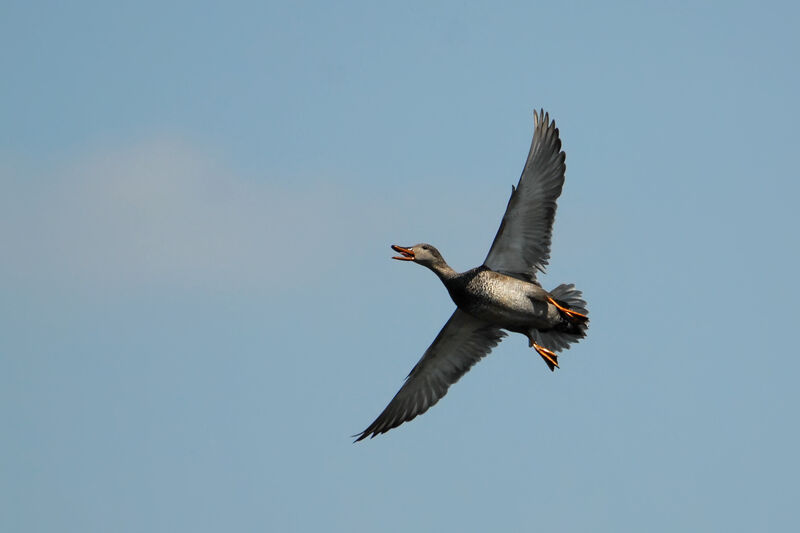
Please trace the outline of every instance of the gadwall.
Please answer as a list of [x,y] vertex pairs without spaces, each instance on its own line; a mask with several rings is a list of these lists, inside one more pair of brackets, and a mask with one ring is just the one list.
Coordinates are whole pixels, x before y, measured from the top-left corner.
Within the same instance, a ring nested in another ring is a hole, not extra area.
[[534,134],[527,160],[518,184],[512,191],[501,225],[482,266],[459,273],[449,266],[435,247],[424,243],[408,247],[391,245],[398,254],[394,259],[415,262],[432,270],[444,284],[457,308],[431,345],[411,371],[400,390],[374,422],[358,436],[357,441],[386,432],[422,414],[441,399],[452,385],[506,336],[505,330],[523,334],[553,372],[558,365],[557,353],[585,336],[588,325],[588,312],[581,292],[571,284],[562,284],[550,291],[543,289],[536,278],[537,271],[543,272],[549,258],[553,222],[565,175],[565,157],[556,125],[543,110],[534,114]]

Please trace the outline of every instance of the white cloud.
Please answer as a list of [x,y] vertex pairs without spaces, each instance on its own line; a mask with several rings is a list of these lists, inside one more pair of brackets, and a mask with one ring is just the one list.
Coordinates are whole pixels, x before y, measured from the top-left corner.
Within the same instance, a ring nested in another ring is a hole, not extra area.
[[330,245],[349,233],[362,233],[368,228],[359,217],[372,205],[353,196],[355,192],[329,182],[288,184],[268,179],[249,179],[235,175],[197,149],[176,140],[159,139],[120,149],[103,151],[46,172],[4,167],[0,205],[0,245],[4,249],[0,272],[11,282],[109,285],[147,283],[270,287],[290,284],[310,272],[324,270],[336,255]]

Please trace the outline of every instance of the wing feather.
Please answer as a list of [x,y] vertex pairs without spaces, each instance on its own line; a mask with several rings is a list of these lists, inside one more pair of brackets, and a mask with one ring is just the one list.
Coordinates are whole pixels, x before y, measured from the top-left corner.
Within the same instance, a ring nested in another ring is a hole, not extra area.
[[450,385],[457,381],[478,361],[485,356],[499,343],[506,333],[499,328],[457,309],[456,310],[419,361],[410,372],[403,386],[380,415],[370,426],[357,436],[357,441],[386,432],[410,420],[423,413],[438,402],[446,393]]
[[561,149],[559,133],[554,121],[550,121],[549,115],[542,111],[534,113],[534,133],[528,157],[517,187],[512,187],[512,193],[499,229],[484,263],[489,268],[524,280],[535,281],[537,270],[544,272],[549,259],[553,224],[557,206],[556,202],[562,191],[565,173],[565,154]]

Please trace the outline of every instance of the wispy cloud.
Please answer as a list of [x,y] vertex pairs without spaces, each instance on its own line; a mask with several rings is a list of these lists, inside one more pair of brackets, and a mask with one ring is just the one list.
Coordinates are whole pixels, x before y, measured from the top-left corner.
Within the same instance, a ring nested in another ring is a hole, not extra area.
[[365,228],[359,212],[372,204],[353,198],[354,191],[341,189],[332,181],[291,185],[271,179],[251,179],[236,175],[191,145],[172,139],[157,139],[118,149],[101,151],[44,172],[36,172],[9,165],[4,166],[0,202],[0,240],[5,258],[0,264],[0,272],[11,282],[115,284],[158,283],[181,284],[227,284],[239,287],[285,285],[322,266],[330,254],[321,253],[320,246],[341,240],[342,235]]

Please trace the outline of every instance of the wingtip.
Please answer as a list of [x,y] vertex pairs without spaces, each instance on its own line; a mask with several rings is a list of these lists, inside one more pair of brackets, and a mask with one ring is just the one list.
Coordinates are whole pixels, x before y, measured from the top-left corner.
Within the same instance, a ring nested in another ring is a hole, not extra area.
[[[543,108],[541,108],[538,110],[534,109],[533,113],[534,117],[534,126],[538,128],[541,124],[545,128],[551,127],[551,121],[549,116],[549,112],[545,112]],[[555,120],[552,121],[552,126],[555,127]]]
[[359,442],[369,437],[370,439],[384,432],[375,429],[371,426],[362,432],[349,436],[354,439],[353,444]]

